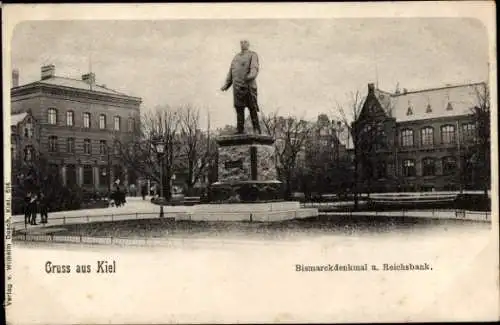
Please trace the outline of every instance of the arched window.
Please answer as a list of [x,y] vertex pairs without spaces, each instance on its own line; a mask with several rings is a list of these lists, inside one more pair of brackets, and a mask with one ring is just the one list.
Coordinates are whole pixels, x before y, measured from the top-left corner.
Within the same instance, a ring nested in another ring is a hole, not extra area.
[[443,174],[445,175],[449,175],[454,173],[456,171],[457,167],[457,161],[455,157],[448,156],[450,157],[444,157],[442,161],[443,170]]
[[441,127],[441,140],[443,144],[450,144],[455,143],[455,127],[452,125],[445,125]]
[[425,176],[434,176],[435,174],[435,161],[433,158],[427,157],[422,159],[422,175]]
[[69,126],[74,126],[74,112],[70,110],[66,112],[66,125]]
[[421,129],[421,142],[422,146],[431,146],[434,144],[434,140],[433,129],[432,127],[425,127]]
[[84,114],[83,112],[83,120],[84,128],[91,128],[91,114],[89,112],[85,112]]
[[56,125],[57,123],[57,110],[54,108],[49,108],[48,111],[48,123],[52,125]]
[[104,114],[100,114],[99,119],[99,128],[102,129],[106,129],[106,115]]
[[401,132],[401,145],[404,147],[410,147],[414,145],[414,143],[413,130],[409,129],[403,129]]

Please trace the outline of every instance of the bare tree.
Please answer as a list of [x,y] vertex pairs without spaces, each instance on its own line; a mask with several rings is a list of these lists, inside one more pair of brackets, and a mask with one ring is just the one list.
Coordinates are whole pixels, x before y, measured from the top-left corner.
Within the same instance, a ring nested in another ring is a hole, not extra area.
[[297,166],[299,153],[303,150],[306,140],[309,136],[312,129],[311,124],[304,120],[292,116],[286,117],[279,116],[276,112],[263,117],[262,120],[264,127],[268,134],[272,136],[277,140],[275,142],[276,162],[279,178],[285,182],[285,197],[288,198],[291,196],[292,186],[292,180]]
[[355,209],[357,209],[359,204],[358,191],[360,156],[361,139],[362,139],[361,135],[358,129],[359,125],[355,123],[359,119],[365,100],[365,99],[358,91],[354,93],[350,93],[350,98],[348,104],[342,105],[337,102],[337,109],[340,115],[339,119],[344,126],[351,137],[354,148],[353,162],[354,166],[353,181],[352,187],[354,198]]
[[317,120],[313,125],[313,130],[306,142],[306,162],[304,170],[304,179],[309,190],[316,192],[324,193],[333,191],[338,192],[341,188],[345,188],[345,182],[350,173],[346,169],[345,160],[341,159],[341,154],[345,152],[341,149],[342,145],[339,138],[339,134],[343,132],[343,127],[340,121],[331,120],[326,114],[320,114]]
[[[181,153],[179,138],[180,121],[178,111],[167,106],[158,107],[153,111],[142,116],[140,126],[136,131],[132,137],[124,138],[117,137],[114,144],[118,154],[122,160],[125,166],[131,169],[135,172],[159,183],[161,182],[160,173],[163,177],[164,193],[167,199],[170,199],[171,191],[170,186],[175,162]],[[156,143],[161,136],[165,144],[164,154],[158,154]]]
[[491,146],[490,135],[491,127],[490,94],[488,84],[482,84],[475,87],[474,89],[476,97],[476,104],[472,109],[473,114],[476,127],[476,144],[473,155],[475,158],[475,163],[479,172],[480,180],[480,185],[483,189],[485,195],[487,195],[491,180],[490,178],[491,166],[490,158]]
[[208,125],[206,133],[201,130],[200,119],[200,110],[190,105],[187,105],[180,108],[180,128],[181,154],[183,158],[181,163],[187,171],[187,177],[186,182],[188,193],[190,196],[196,183],[206,172],[210,162],[214,159],[214,153],[215,151],[213,141],[211,141],[210,119],[208,116]]

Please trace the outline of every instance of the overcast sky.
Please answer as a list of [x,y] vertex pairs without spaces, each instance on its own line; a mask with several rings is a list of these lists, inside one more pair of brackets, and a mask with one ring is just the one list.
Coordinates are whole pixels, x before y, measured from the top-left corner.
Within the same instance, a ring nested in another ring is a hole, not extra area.
[[488,48],[486,31],[479,21],[470,19],[441,18],[419,19],[414,18],[382,19],[366,19],[266,20],[207,20],[117,21],[82,21],[24,22],[16,27],[12,42],[12,67],[20,70],[20,84],[39,80],[41,65],[55,64],[57,75],[78,78],[89,70],[89,56],[98,83],[125,93],[143,98],[143,110],[160,105],[192,104],[200,106],[205,113],[210,110],[212,125],[219,126],[235,123],[231,92],[221,93],[219,89],[223,83],[232,58],[239,50],[239,39],[250,39],[251,49],[259,54],[261,69],[258,77],[259,101],[264,113],[278,109],[284,115],[291,113],[313,119],[320,112],[332,113],[336,102],[346,102],[348,92],[360,90],[365,95],[368,82],[376,82],[377,70],[379,88],[393,92],[398,82],[400,88],[417,89],[488,80]]

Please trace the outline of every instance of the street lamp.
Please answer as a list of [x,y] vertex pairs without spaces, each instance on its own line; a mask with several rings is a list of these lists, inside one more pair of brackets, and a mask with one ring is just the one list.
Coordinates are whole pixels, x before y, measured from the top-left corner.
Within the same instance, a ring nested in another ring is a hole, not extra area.
[[164,217],[163,200],[163,190],[164,192],[163,185],[163,157],[165,150],[165,143],[162,137],[158,138],[155,144],[156,145],[156,149],[160,163],[160,216],[158,217],[162,218]]

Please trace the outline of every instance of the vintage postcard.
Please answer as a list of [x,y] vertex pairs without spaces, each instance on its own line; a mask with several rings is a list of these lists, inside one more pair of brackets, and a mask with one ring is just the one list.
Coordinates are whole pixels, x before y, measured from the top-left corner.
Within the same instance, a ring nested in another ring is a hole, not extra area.
[[443,321],[499,321],[498,179],[496,22],[494,2],[420,2],[261,4],[193,4],[7,5],[3,7],[3,92],[5,309],[8,324],[297,323],[416,322]]

